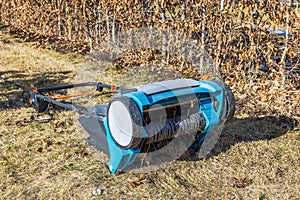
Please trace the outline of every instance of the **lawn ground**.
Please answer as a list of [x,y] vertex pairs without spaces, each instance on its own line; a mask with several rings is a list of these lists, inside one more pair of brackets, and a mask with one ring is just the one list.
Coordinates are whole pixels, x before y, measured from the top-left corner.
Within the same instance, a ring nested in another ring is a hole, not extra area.
[[[0,79],[0,199],[259,199],[300,199],[300,133],[299,126],[295,126],[293,119],[284,116],[280,117],[264,116],[254,118],[239,112],[232,121],[226,125],[222,134],[216,146],[210,156],[201,160],[180,160],[167,164],[164,168],[144,174],[131,172],[118,175],[111,175],[104,164],[108,161],[108,157],[87,144],[84,138],[87,136],[74,119],[74,115],[71,111],[58,110],[53,113],[53,119],[46,122],[32,121],[32,116],[36,116],[34,110],[25,102],[26,94],[22,95],[22,90]],[[61,54],[48,49],[35,48],[33,43],[24,43],[8,35],[0,32],[0,74],[2,78],[27,86],[31,83],[38,85],[50,85],[62,83],[71,83],[75,78],[85,57],[72,54]],[[101,189],[101,195],[93,196],[93,190]]]

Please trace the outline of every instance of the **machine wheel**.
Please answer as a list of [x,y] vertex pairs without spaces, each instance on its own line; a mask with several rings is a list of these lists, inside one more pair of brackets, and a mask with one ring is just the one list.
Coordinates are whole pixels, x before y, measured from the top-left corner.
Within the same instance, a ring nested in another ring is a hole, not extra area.
[[221,120],[225,122],[229,120],[233,117],[235,112],[235,108],[236,104],[234,95],[232,91],[228,85],[222,81],[217,79],[213,81],[219,85],[219,86],[223,88],[225,97],[224,108],[223,113],[221,119]]
[[36,93],[32,92],[30,92],[30,104],[32,104],[34,108],[38,113],[42,113],[47,111],[49,107],[49,102],[46,101],[42,99],[38,99],[36,96]]
[[137,105],[131,98],[124,96],[119,96],[121,97],[116,97],[111,100],[108,106],[107,119],[109,131],[111,136],[114,141],[120,148],[124,149],[135,148],[139,146],[141,142],[142,138],[142,116],[140,111]]

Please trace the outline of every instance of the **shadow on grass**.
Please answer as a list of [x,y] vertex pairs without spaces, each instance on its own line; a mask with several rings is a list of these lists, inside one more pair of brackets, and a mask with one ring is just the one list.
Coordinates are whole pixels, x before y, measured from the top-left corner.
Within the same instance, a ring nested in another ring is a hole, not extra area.
[[226,151],[232,146],[238,143],[244,142],[248,142],[264,140],[271,140],[281,136],[299,125],[298,121],[292,118],[284,116],[275,117],[273,116],[263,116],[265,117],[249,118],[240,118],[242,119],[236,118],[232,119],[232,121],[225,125],[222,133],[217,143],[212,150],[208,155],[208,157],[215,156],[222,152]]
[[23,71],[11,70],[6,71],[0,71],[0,78],[1,76],[0,83],[0,109],[8,109],[20,107],[28,105],[28,97],[29,97],[28,93],[31,89],[30,88],[30,84],[40,87],[42,87],[64,83],[64,80],[70,78],[72,71],[50,72],[45,72],[29,74],[27,72]]

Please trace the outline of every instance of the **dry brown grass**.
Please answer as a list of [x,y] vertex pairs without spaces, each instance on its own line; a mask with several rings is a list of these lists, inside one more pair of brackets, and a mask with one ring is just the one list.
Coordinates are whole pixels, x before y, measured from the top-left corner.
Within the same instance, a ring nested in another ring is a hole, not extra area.
[[[130,172],[119,175],[110,175],[105,165],[109,157],[87,145],[84,139],[87,135],[77,126],[72,112],[59,110],[54,113],[54,119],[46,123],[30,122],[30,117],[36,113],[19,98],[21,91],[1,80],[0,93],[0,199],[300,199],[300,131],[291,118],[266,116],[259,118],[253,118],[240,112],[226,127],[216,147],[209,157],[202,160],[186,161],[174,161],[162,169],[146,174],[137,174]],[[4,77],[22,84],[35,83],[39,85],[46,85],[72,82],[80,62],[83,58],[42,49],[35,49],[26,44],[19,43],[8,35],[0,34],[0,74]],[[103,189],[103,194],[95,197],[91,193],[98,188]]]

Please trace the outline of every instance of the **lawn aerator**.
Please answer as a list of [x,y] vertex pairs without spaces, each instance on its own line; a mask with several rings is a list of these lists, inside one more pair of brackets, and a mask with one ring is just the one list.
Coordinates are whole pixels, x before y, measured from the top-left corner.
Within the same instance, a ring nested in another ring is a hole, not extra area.
[[[81,115],[78,120],[90,135],[88,142],[109,155],[110,159],[108,165],[110,172],[114,173],[118,170],[122,170],[131,165],[140,153],[147,152],[149,145],[155,146],[154,151],[162,148],[160,144],[164,141],[171,142],[175,138],[179,138],[183,135],[191,135],[191,140],[188,142],[190,147],[199,146],[205,139],[218,125],[223,123],[233,117],[235,110],[235,101],[233,93],[227,85],[221,81],[217,80],[176,79],[152,83],[129,89],[124,88],[117,86],[94,82],[53,86],[54,87],[38,88],[32,87],[30,94],[30,102],[38,113],[45,112],[49,108],[49,104],[55,105],[78,112]],[[118,95],[112,98],[109,103],[97,105],[89,108],[85,108],[61,101],[45,94],[46,92],[83,86],[94,86],[98,92],[108,89],[114,91],[119,91]]]

